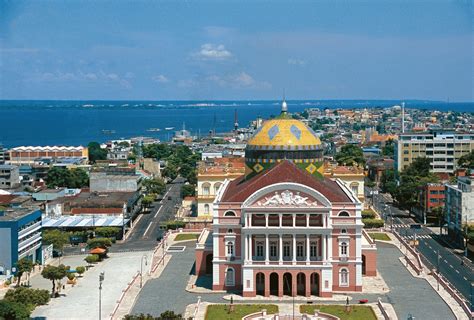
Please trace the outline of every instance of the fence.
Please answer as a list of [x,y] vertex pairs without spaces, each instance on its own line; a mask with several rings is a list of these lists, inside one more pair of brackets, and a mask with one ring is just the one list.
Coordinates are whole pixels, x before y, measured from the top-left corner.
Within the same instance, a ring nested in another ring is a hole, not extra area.
[[399,235],[397,231],[393,230],[392,232],[402,245],[404,245],[408,252],[410,252],[415,258],[418,264],[418,269],[423,270],[423,266],[419,253],[415,250]]
[[389,316],[387,311],[383,305],[383,303],[382,303],[380,298],[378,298],[377,304],[384,317],[385,320],[390,320],[391,318]]
[[456,290],[455,288],[451,286],[449,282],[445,280],[442,276],[437,273],[436,270],[432,270],[432,274],[433,276],[445,289],[461,306],[470,319],[474,319],[474,312],[470,311],[470,307],[468,304],[461,296]]

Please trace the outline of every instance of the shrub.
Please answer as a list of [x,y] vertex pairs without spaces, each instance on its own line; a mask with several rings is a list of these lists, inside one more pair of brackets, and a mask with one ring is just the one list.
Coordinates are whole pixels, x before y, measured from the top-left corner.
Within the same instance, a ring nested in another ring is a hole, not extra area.
[[99,261],[99,256],[95,254],[91,254],[93,255],[88,255],[84,260],[89,264],[91,264]]
[[159,226],[163,229],[164,228],[167,230],[175,230],[180,228],[184,228],[186,224],[182,221],[167,221],[163,223]]
[[28,288],[24,287],[20,287],[15,289],[9,289],[6,293],[4,298],[6,301],[20,303],[27,305],[27,304],[31,304],[35,306],[47,304],[50,300],[50,295],[48,290],[36,289]]
[[69,273],[68,272],[67,277],[69,280],[73,280],[75,277],[74,273]]
[[5,299],[0,301],[0,319],[13,320],[17,320],[30,319],[30,316],[35,306],[30,304],[26,305],[21,303],[14,302],[10,302]]
[[77,269],[76,270],[80,277],[86,270],[84,266],[79,266],[75,268]]
[[365,219],[375,219],[376,217],[376,213],[371,210],[363,210],[362,213],[362,218]]
[[384,226],[384,220],[380,219],[364,219],[362,220],[364,224],[364,228],[369,228],[367,229],[374,228],[380,228]]
[[95,233],[98,237],[109,238],[115,238],[119,234],[121,229],[118,227],[99,227],[94,229]]

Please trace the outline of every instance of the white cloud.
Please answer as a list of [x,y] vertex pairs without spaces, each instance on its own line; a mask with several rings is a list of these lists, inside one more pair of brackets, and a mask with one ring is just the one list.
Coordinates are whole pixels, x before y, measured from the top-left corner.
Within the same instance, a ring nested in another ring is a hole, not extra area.
[[192,56],[197,59],[200,60],[225,60],[229,59],[233,56],[231,52],[226,49],[224,45],[220,44],[220,45],[213,44],[207,43],[209,44],[203,44],[198,52],[195,52]]
[[302,66],[306,65],[306,61],[301,59],[291,58],[288,59],[288,64],[293,65]]
[[165,75],[159,74],[160,75],[156,75],[151,78],[154,81],[158,83],[164,84],[165,83],[169,83],[170,81]]
[[246,88],[257,89],[271,89],[271,84],[266,81],[259,81],[255,80],[252,76],[245,72],[239,72],[241,73],[223,76],[215,75],[206,76],[205,81],[217,84],[221,87],[228,87],[236,89]]

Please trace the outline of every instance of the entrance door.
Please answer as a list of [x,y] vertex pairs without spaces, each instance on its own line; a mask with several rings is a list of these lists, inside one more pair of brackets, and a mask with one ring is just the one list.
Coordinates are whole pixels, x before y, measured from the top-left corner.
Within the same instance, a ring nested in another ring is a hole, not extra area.
[[213,266],[212,264],[213,256],[212,254],[208,254],[206,257],[206,274],[212,274]]

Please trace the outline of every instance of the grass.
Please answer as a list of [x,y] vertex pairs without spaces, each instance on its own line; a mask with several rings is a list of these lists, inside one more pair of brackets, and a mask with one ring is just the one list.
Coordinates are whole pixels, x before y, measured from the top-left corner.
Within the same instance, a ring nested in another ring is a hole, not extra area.
[[371,238],[375,240],[391,241],[391,238],[385,233],[368,233]]
[[345,306],[339,305],[303,305],[299,308],[301,313],[314,314],[314,310],[317,309],[322,312],[330,314],[338,317],[342,320],[376,320],[377,318],[372,308],[369,306],[351,305],[351,312],[346,314]]
[[234,310],[232,313],[228,313],[229,308],[229,304],[222,305],[209,305],[207,309],[205,319],[208,320],[240,320],[246,315],[257,312],[261,311],[262,309],[266,309],[268,314],[273,314],[278,312],[278,306],[269,304],[234,304]]
[[197,240],[199,236],[199,234],[179,233],[175,238],[175,241],[192,240]]

